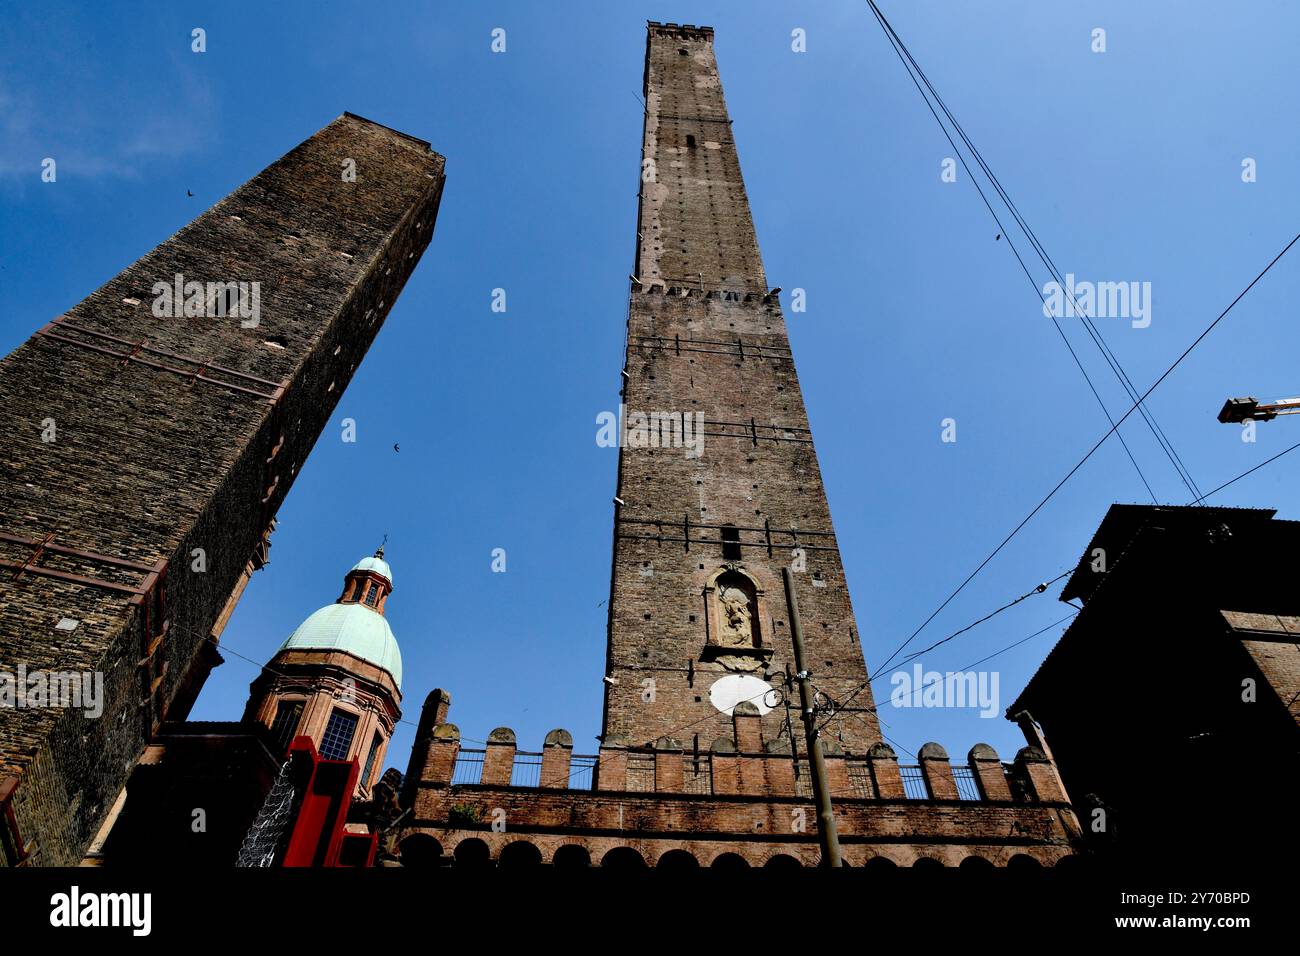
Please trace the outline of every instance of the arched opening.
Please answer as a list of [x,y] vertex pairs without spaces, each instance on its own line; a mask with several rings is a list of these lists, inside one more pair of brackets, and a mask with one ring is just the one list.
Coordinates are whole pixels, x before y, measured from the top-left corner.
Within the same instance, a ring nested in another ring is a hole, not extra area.
[[442,847],[436,839],[427,834],[414,834],[402,840],[399,846],[399,853],[403,867],[414,868],[423,868],[442,866]]
[[627,847],[617,847],[605,853],[600,866],[615,869],[639,869],[647,867],[643,857],[637,851]]
[[959,869],[977,871],[986,871],[995,869],[994,864],[986,858],[979,856],[968,856],[959,863]]
[[471,838],[460,841],[454,852],[455,863],[457,867],[468,869],[485,869],[491,866],[491,860],[489,848],[485,842],[476,838]]
[[1084,858],[1080,856],[1071,854],[1060,858],[1054,864],[1055,869],[1067,871],[1073,873],[1080,871],[1085,865]]
[[675,870],[698,869],[699,865],[698,860],[688,851],[681,849],[673,849],[660,856],[656,866],[661,869]]
[[526,841],[521,840],[509,844],[501,851],[498,862],[498,867],[509,867],[513,868],[539,866],[542,862],[542,856],[537,847]]
[[943,869],[943,862],[929,857],[918,857],[912,864],[913,869],[928,870],[939,870]]
[[721,649],[754,650],[762,646],[760,618],[757,589],[754,583],[746,574],[734,569],[726,569],[717,575],[713,583],[713,625],[709,639]]
[[864,870],[871,870],[880,871],[897,869],[897,864],[892,860],[883,856],[874,856],[867,859],[864,865]]
[[801,862],[796,858],[787,854],[776,854],[768,859],[764,864],[764,868],[785,869],[793,869],[802,867]]
[[1010,871],[1023,872],[1030,872],[1042,869],[1039,861],[1030,856],[1023,854],[1017,854],[1008,859],[1007,868]]
[[558,848],[553,857],[553,865],[559,867],[589,867],[591,863],[590,854],[585,847],[574,844],[568,844]]
[[735,853],[723,853],[714,859],[711,864],[711,868],[735,870],[743,869],[747,869],[751,866],[744,858]]

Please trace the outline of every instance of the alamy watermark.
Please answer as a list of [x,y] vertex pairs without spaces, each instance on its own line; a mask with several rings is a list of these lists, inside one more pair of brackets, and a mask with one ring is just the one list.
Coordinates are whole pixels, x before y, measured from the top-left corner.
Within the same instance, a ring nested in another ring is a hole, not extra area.
[[596,415],[596,443],[600,447],[657,448],[682,448],[688,458],[701,458],[704,450],[704,416],[702,412],[650,411],[629,410],[621,403],[618,412],[604,411]]
[[911,672],[899,671],[892,674],[890,680],[893,687],[890,697],[891,705],[901,708],[919,707],[934,708],[979,708],[979,715],[984,718],[996,717],[1001,711],[999,703],[999,673],[983,671],[948,672],[924,671],[920,663],[915,663]]
[[103,712],[103,673],[96,671],[92,672],[28,670],[25,664],[18,664],[16,671],[0,670],[0,709],[31,709],[44,708],[81,709],[87,718],[99,718]]
[[1129,318],[1133,328],[1147,328],[1151,322],[1151,285],[1150,281],[1108,282],[1075,281],[1074,273],[1066,273],[1064,287],[1056,281],[1050,281],[1043,286],[1043,316],[1060,318],[1069,315],[1079,315],[1091,318]]
[[78,885],[73,885],[68,892],[54,893],[50,899],[50,926],[57,928],[78,928],[82,927],[109,928],[129,928],[136,937],[149,936],[151,931],[152,894],[147,892],[108,892],[82,891]]
[[182,273],[176,273],[171,283],[161,281],[154,283],[151,291],[155,297],[152,306],[152,314],[158,318],[203,317],[213,318],[238,317],[242,328],[256,327],[260,322],[260,282],[226,281],[187,281]]

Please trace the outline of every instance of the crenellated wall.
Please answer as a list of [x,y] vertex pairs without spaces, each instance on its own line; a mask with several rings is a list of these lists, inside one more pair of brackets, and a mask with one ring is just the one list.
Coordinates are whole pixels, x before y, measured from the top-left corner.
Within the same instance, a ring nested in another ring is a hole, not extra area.
[[[445,721],[451,700],[444,690],[434,690],[426,703],[403,797],[412,815],[400,842],[407,865],[578,862],[601,863],[615,849],[633,850],[644,863],[655,864],[672,851],[684,852],[703,866],[728,853],[727,863],[761,866],[772,861],[814,866],[819,857],[814,808],[806,768],[783,739],[766,740],[755,708],[737,707],[731,736],[717,738],[706,752],[697,752],[668,737],[642,748],[617,739],[606,741],[597,755],[574,757],[571,734],[561,729],[548,733],[540,752],[520,752],[513,730],[497,727],[485,741],[464,741],[457,726]],[[828,746],[827,767],[841,842],[849,865],[911,865],[922,859],[954,867],[968,858],[1001,866],[1020,856],[1049,866],[1072,854],[1080,827],[1038,732],[1008,765],[986,743],[973,746],[964,763],[954,764],[938,743],[921,747],[918,765],[901,765],[888,744],[877,744],[864,756],[846,755],[834,742]]]

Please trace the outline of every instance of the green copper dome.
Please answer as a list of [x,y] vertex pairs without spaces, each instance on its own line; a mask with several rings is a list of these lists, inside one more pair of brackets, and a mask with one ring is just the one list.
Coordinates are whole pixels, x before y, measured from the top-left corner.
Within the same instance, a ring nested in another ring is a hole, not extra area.
[[[386,670],[400,690],[402,678],[402,667],[400,650],[383,612],[387,595],[392,591],[392,574],[381,547],[373,556],[361,559],[347,574],[343,593],[337,602],[319,609],[307,618],[285,641],[280,650],[312,650],[343,651]],[[367,574],[380,575],[386,583],[380,584],[368,579]]]
[[[278,649],[285,650],[342,650],[389,672],[398,688],[402,690],[402,653],[391,628],[382,613],[382,596],[393,589],[393,572],[383,557],[382,547],[370,558],[361,558],[347,575],[348,582],[337,604],[326,605],[302,623]],[[377,603],[381,609],[374,607],[374,588],[383,586],[370,584],[369,603],[361,601],[360,592],[365,590],[365,579],[359,577],[360,585],[351,586],[358,571],[368,571],[381,576],[389,583]]]
[[361,604],[333,604],[315,611],[294,631],[281,647],[280,651],[311,649],[344,651],[386,670],[400,689],[402,680],[402,662],[398,644],[385,617],[372,609]]

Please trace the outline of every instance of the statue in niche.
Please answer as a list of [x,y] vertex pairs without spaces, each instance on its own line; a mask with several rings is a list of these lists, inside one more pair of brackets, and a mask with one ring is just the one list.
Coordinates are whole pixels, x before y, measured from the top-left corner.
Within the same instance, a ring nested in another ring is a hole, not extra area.
[[718,619],[719,629],[717,642],[720,646],[730,648],[753,648],[757,646],[757,604],[753,586],[747,577],[735,572],[727,572],[718,578],[716,589],[719,611]]

